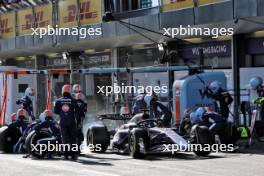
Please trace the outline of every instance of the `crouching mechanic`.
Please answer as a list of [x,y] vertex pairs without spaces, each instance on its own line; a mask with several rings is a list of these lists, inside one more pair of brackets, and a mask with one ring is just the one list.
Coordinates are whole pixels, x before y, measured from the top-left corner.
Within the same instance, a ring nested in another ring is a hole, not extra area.
[[64,156],[67,160],[70,155],[72,160],[76,160],[78,157],[78,150],[79,146],[77,146],[77,119],[81,112],[77,102],[74,98],[72,98],[70,90],[71,90],[71,86],[69,85],[64,85],[62,89],[62,95],[64,95],[55,102],[54,113],[60,116],[60,126],[62,139],[62,143],[70,146],[70,150],[66,151],[64,151]]
[[35,90],[33,88],[29,87],[25,90],[25,92],[24,96],[20,99],[16,101],[16,104],[20,106],[20,108],[22,108],[26,110],[29,116],[30,116],[32,121],[35,121],[34,113],[33,108],[33,101],[35,94]]
[[[39,132],[42,130],[44,130],[48,131],[51,135],[52,136],[48,138],[44,138],[38,141],[39,144],[43,144],[48,145],[48,142],[50,142],[50,144],[56,144],[56,142],[57,140],[60,144],[61,139],[60,134],[60,129],[59,129],[57,124],[53,117],[53,115],[51,111],[49,110],[45,110],[40,116],[40,123],[36,124],[33,129],[38,133]],[[52,157],[51,154],[47,157]]]
[[150,117],[156,119],[160,120],[160,126],[165,127],[169,127],[171,126],[171,122],[172,114],[168,107],[164,106],[163,104],[158,101],[157,100],[157,96],[155,95],[146,95],[144,98],[144,100],[147,105],[150,109]]
[[[215,142],[218,142],[225,141],[224,134],[224,130],[226,126],[226,120],[219,114],[215,112],[211,111],[207,111],[206,108],[202,107],[201,107],[196,110],[196,111],[191,113],[190,116],[190,120],[193,125],[198,124],[207,126],[211,132],[215,140]],[[220,141],[217,140],[221,139],[220,140]]]
[[28,123],[26,115],[26,111],[23,109],[19,109],[16,114],[16,120],[9,125],[8,127],[11,128],[15,128],[19,129],[19,132],[20,130],[22,136],[19,138],[18,142],[14,145],[13,152],[17,153],[21,153],[23,151],[24,141],[23,135],[25,132],[28,126]]
[[231,96],[228,91],[224,90],[221,86],[221,82],[217,81],[212,81],[214,82],[211,82],[208,88],[207,92],[206,92],[209,97],[215,100],[215,109],[221,114],[223,118],[227,119],[229,115],[229,105],[233,102],[233,98]]

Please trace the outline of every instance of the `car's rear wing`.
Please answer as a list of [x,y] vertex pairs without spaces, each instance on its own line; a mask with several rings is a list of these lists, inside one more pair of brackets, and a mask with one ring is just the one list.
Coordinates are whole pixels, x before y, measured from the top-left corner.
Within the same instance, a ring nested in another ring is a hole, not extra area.
[[123,115],[119,114],[103,114],[96,116],[101,120],[107,119],[110,120],[130,120],[133,116],[130,114],[121,114]]

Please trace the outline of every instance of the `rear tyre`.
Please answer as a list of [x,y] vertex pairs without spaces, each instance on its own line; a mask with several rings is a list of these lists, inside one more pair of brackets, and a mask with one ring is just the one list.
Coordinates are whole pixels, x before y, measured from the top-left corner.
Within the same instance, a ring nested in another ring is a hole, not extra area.
[[192,127],[190,135],[191,139],[191,143],[193,144],[197,144],[201,147],[195,147],[193,152],[198,156],[208,156],[211,152],[211,150],[208,150],[209,145],[211,147],[213,143],[213,140],[209,129],[207,128],[209,127],[196,125]]
[[88,130],[87,135],[87,144],[88,146],[93,148],[94,149],[90,151],[92,152],[97,153],[104,153],[107,149],[110,143],[110,137],[109,132],[108,132],[106,127],[92,127]]
[[13,151],[13,146],[17,143],[19,139],[22,135],[18,128],[10,128],[6,126],[5,126],[1,128],[0,129],[0,151],[2,151],[6,153],[12,153]]

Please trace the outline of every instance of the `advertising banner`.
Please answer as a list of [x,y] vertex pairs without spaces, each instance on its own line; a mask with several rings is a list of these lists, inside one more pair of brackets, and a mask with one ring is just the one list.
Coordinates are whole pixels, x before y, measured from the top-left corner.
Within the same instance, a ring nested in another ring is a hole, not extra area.
[[59,1],[59,26],[62,27],[76,27],[78,23],[77,22],[77,15],[78,11],[77,6],[77,1],[75,0],[67,0],[63,1]]
[[80,21],[81,25],[85,25],[94,24],[102,22],[102,10],[101,3],[103,2],[96,0],[80,0],[80,6],[79,4],[80,10]]
[[15,12],[13,12],[9,13],[1,14],[0,19],[0,34],[2,37],[3,38],[8,38],[15,37],[15,25],[16,27],[15,18]]
[[164,12],[171,11],[179,9],[193,7],[194,5],[193,0],[163,0],[162,11]]
[[43,28],[48,26],[48,25],[52,26],[52,5],[50,4],[46,5],[40,6],[35,7],[35,16],[36,24],[36,28]]
[[216,56],[221,57],[231,56],[231,42],[229,41],[223,41],[219,42],[213,42],[203,43],[199,45],[196,46],[192,45],[185,46],[181,48],[180,49],[180,55],[182,58],[189,59],[195,59],[199,58],[199,48],[202,48],[205,56],[208,57],[212,57]]
[[33,9],[31,8],[27,8],[29,9],[19,10],[17,13],[18,30],[18,34],[21,35],[31,34],[32,32],[33,22],[34,24]]
[[264,54],[264,38],[256,38],[252,39],[249,39],[247,42],[247,54]]

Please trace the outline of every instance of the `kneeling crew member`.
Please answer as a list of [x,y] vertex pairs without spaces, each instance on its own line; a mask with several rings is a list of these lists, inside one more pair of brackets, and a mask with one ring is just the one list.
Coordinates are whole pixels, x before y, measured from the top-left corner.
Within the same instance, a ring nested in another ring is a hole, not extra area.
[[16,120],[7,127],[12,128],[18,128],[20,131],[22,135],[19,139],[17,143],[15,145],[13,151],[16,153],[21,153],[23,151],[24,139],[23,137],[26,130],[28,126],[28,123],[26,115],[26,111],[23,109],[19,109],[16,114]]

